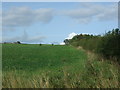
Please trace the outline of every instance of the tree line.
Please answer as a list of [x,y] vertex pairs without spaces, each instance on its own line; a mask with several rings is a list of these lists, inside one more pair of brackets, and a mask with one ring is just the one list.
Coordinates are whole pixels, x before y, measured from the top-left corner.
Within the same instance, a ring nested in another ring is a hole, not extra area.
[[71,39],[65,39],[64,41],[66,45],[71,45],[76,47],[80,46],[86,50],[90,50],[91,51],[99,54],[108,59],[113,60],[117,60],[120,65],[120,31],[117,27],[116,29],[114,29],[111,31],[109,31],[103,35],[99,35],[81,34],[75,36]]

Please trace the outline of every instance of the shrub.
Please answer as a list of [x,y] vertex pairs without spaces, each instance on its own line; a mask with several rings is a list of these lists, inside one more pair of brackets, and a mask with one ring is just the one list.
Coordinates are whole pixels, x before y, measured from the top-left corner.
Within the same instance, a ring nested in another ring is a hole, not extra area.
[[99,46],[98,49],[99,47],[99,53],[103,55],[104,57],[109,58],[116,58],[119,62],[120,54],[120,30],[118,29],[114,29],[116,30],[112,29],[114,30],[110,31],[103,36],[105,37],[102,37],[102,41]]

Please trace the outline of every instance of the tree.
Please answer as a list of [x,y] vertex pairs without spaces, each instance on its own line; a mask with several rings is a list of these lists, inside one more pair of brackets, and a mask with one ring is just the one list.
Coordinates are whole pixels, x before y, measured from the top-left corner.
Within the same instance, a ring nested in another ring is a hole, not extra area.
[[65,39],[64,42],[66,45],[69,45],[69,39]]
[[21,42],[19,41],[16,42],[19,44],[21,44]]

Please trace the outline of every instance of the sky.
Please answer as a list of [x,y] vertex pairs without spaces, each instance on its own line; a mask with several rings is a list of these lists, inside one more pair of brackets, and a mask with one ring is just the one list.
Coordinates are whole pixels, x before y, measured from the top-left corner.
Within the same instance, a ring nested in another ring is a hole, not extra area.
[[118,3],[112,2],[33,2],[3,2],[2,5],[2,41],[5,42],[11,42],[20,41],[24,43],[32,43],[36,44],[43,43],[47,44],[54,43],[59,43],[63,44],[64,39],[70,39],[74,36],[81,33],[86,34],[91,34],[98,35],[98,34],[102,35],[106,32],[115,28],[118,28]]

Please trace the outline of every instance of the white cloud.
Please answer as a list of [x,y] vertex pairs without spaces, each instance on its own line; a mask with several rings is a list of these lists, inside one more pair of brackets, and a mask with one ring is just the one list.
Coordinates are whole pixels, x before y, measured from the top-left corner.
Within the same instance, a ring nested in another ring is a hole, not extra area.
[[38,36],[26,39],[23,39],[23,37],[18,37],[20,36],[16,37],[12,37],[14,38],[7,37],[3,37],[2,42],[16,42],[17,41],[31,43],[38,43],[42,42],[42,40],[46,37],[40,36]]
[[71,39],[78,34],[75,33],[73,32],[69,34],[67,38],[64,39]]
[[[69,34],[67,38],[64,39],[71,39],[78,34],[75,33],[73,32]],[[63,42],[61,42],[60,45],[65,45],[65,43]]]
[[60,45],[65,45],[65,43],[63,42],[61,42]]
[[11,8],[5,11],[3,11],[3,19],[2,17],[3,23],[3,30],[7,28],[7,29],[15,27],[24,27],[32,25],[32,24],[37,22],[48,23],[51,21],[54,15],[54,13],[53,9],[47,8],[42,8],[33,10],[33,9],[26,7],[13,7],[15,8]]
[[61,15],[61,14],[65,16],[69,17],[80,23],[85,24],[91,22],[93,20],[106,21],[110,20],[111,21],[116,20],[118,16],[117,17],[118,9],[118,3],[105,4],[93,3],[89,3],[85,2],[87,3],[80,3],[80,7],[79,7],[72,9],[65,10],[59,11],[58,9],[57,13],[54,9],[48,8],[30,9],[32,8],[26,7],[12,7],[7,10],[4,10],[3,13],[2,18],[3,22],[3,26],[2,30],[15,30],[15,27],[26,27],[38,22],[44,23],[48,23],[52,20],[55,15]]
[[31,43],[38,43],[42,42],[43,38],[44,39],[46,38],[43,36],[34,36],[32,37],[28,36],[27,32],[25,30],[23,34],[24,35],[13,37],[9,38],[11,37],[4,37],[3,35],[2,42],[13,42],[17,41]]
[[94,19],[95,20],[104,21],[108,21],[108,20],[110,21],[117,20],[118,14],[117,15],[118,11],[118,3],[110,4],[106,5],[102,4],[98,4],[97,2],[97,4],[93,3],[81,3],[79,8],[75,8],[70,10],[66,10],[62,11],[62,14],[68,16],[76,21],[80,23],[88,23]]

